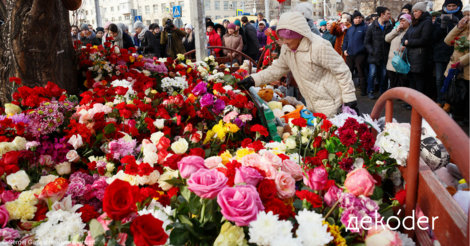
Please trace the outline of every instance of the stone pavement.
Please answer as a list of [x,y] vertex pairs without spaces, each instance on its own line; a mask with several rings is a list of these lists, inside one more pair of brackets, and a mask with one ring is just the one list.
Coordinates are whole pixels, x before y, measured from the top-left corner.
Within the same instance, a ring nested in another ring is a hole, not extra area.
[[[398,122],[403,123],[409,123],[411,118],[411,110],[406,110],[406,108],[402,107],[403,101],[398,101],[394,100],[394,111],[393,116]],[[377,100],[372,100],[370,99],[366,96],[360,96],[360,89],[356,88],[356,94],[358,106],[359,109],[361,114],[366,113],[370,114]],[[467,135],[469,135],[469,127],[462,127],[462,128]],[[382,116],[385,116],[385,109],[382,113]],[[375,92],[376,97],[377,97],[379,93]]]

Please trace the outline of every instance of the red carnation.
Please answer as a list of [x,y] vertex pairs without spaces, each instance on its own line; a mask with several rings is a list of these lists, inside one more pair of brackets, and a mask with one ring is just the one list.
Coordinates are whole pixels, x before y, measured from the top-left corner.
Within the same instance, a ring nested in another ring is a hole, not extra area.
[[275,198],[271,200],[264,204],[266,213],[272,211],[274,215],[279,215],[279,219],[282,220],[286,220],[290,217],[295,217],[295,213],[292,209],[292,207],[285,204],[279,199]]
[[322,201],[321,197],[317,194],[309,191],[307,190],[304,190],[300,191],[296,191],[296,196],[300,198],[299,199],[303,201],[304,199],[311,204],[313,208],[317,208],[322,206]]
[[313,115],[314,117],[318,117],[324,120],[328,119],[327,118],[325,114],[321,113],[314,113]]
[[353,129],[349,128],[346,129],[343,129],[343,130],[339,132],[339,137],[342,144],[346,146],[350,146],[357,142],[357,136]]
[[86,204],[78,210],[82,213],[81,216],[83,222],[86,223],[93,219],[95,219],[99,217],[100,215],[95,209],[94,207],[88,204]]
[[254,125],[249,129],[253,132],[257,132],[261,135],[266,137],[270,134],[269,133],[265,127],[261,125],[257,124]]
[[326,132],[328,132],[333,124],[328,120],[323,120],[323,125],[322,123],[321,129],[325,131]]
[[298,118],[293,120],[292,119],[292,124],[293,124],[300,127],[306,127],[307,125],[307,121],[303,118]]

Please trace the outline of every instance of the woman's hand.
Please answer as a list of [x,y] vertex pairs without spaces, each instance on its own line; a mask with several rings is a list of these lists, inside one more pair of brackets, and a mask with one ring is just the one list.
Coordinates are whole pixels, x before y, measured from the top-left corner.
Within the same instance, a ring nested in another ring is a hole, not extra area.
[[458,28],[461,29],[465,26],[469,19],[469,18],[470,17],[466,16],[464,17],[460,20],[458,24]]
[[259,51],[263,51],[263,48],[260,48]]

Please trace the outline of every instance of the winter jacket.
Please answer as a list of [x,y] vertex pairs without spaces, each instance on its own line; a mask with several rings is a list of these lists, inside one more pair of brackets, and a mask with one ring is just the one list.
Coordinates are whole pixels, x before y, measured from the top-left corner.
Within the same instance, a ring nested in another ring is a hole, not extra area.
[[257,37],[257,31],[255,27],[249,23],[247,23],[243,28],[245,35],[246,42],[244,42],[243,53],[250,55],[258,54],[259,50],[261,47],[259,43],[259,41]]
[[[206,32],[206,35],[209,36],[209,46],[222,46],[222,42],[220,37],[219,34],[217,34],[215,30],[212,30],[212,32]],[[216,56],[219,57],[219,53],[221,49],[219,48],[217,49],[212,49],[216,52]]]
[[95,45],[98,46],[102,44],[102,38],[98,38],[96,37],[92,40],[91,44],[95,46]]
[[89,31],[87,36],[84,36],[81,32],[78,34],[81,42],[82,42],[82,46],[86,46],[87,44],[91,44],[93,39],[95,39],[96,36],[94,32],[93,31]]
[[124,49],[128,49],[132,47],[136,47],[135,46],[132,39],[130,35],[124,32],[122,34],[123,43],[123,47]]
[[367,27],[363,21],[359,25],[355,25],[355,24],[351,26],[345,36],[343,43],[343,52],[346,50],[349,56],[354,56],[365,55],[366,51],[364,45],[364,40],[366,35]]
[[385,36],[392,31],[393,27],[390,22],[384,22],[384,29],[383,31],[379,25],[378,18],[367,28],[366,37],[365,35],[364,45],[368,53],[367,63],[378,64],[383,60],[387,61],[390,48],[390,43],[385,42]]
[[154,35],[152,32],[147,30],[144,35],[144,37],[142,40],[139,39],[140,42],[141,40],[140,47],[137,50],[142,52],[143,55],[149,54],[153,54],[157,57],[160,58],[159,49],[156,37]]
[[157,33],[154,33],[155,36],[157,41],[159,52],[160,56],[162,57],[166,57],[166,49],[165,45],[161,45],[161,32]]
[[[225,47],[235,49],[241,52],[242,52],[243,46],[243,39],[241,35],[240,34],[234,35],[226,34],[225,36],[224,34],[223,45]],[[241,65],[242,57],[241,55],[236,53],[236,54],[233,58],[237,59],[239,63]],[[225,49],[224,48],[223,53],[225,56],[231,51]]]
[[[175,59],[177,54],[182,54],[186,53],[186,51],[183,44],[181,39],[185,37],[186,36],[186,32],[178,28],[177,27],[174,31],[173,29],[171,44],[171,50],[168,46],[167,48],[168,41],[168,33],[165,31],[161,32],[161,36],[160,43],[162,45],[166,48],[166,54],[174,59]],[[166,23],[167,17],[163,18],[163,23]]]
[[307,108],[314,113],[318,112],[323,113],[329,117],[335,115],[343,103],[356,101],[355,89],[350,70],[341,57],[331,46],[330,42],[312,33],[302,14],[298,12],[287,12],[282,15],[278,23],[277,30],[284,29],[288,29],[296,32],[304,36],[295,52],[288,48],[287,45],[282,45],[279,58],[270,66],[264,70],[252,75],[254,81],[256,86],[260,86],[277,80],[286,74],[291,71],[307,104]]
[[348,29],[351,25],[348,23],[347,22],[346,27],[343,31],[343,26],[336,22],[333,22],[331,27],[330,29],[330,33],[336,37],[336,40],[334,48],[336,50],[338,54],[340,54],[343,58],[345,61],[345,57],[342,50],[343,41]]
[[[455,63],[460,61],[461,65],[463,65],[463,72],[459,73],[458,77],[466,80],[470,80],[470,72],[469,63],[470,57],[468,49],[462,53],[457,50],[454,50],[449,63],[446,70],[445,75],[446,76],[448,75],[448,71],[451,67],[451,65]],[[461,29],[455,26],[446,37],[444,41],[448,46],[457,47],[457,42],[452,45],[452,41],[455,41],[455,37],[467,37],[467,39],[470,39],[470,34],[468,21],[465,26]]]
[[[256,29],[257,31],[259,27],[259,20],[256,20],[256,21],[253,25]],[[266,19],[264,19],[262,20],[266,23],[265,27],[268,28],[269,28],[269,24]]]
[[[187,52],[191,51],[195,49],[195,36],[193,32],[190,32],[192,33],[185,35],[187,36],[183,38],[183,44],[185,48],[186,52]],[[190,38],[191,35],[191,41],[189,40]]]
[[267,37],[264,32],[265,32],[267,28],[265,27],[261,32],[258,28],[257,31],[257,38],[261,47],[264,47],[267,43]]
[[335,47],[336,36],[332,35],[328,30],[325,30],[324,34],[323,32],[322,38],[327,40],[331,42],[330,43],[332,44],[332,47]]
[[315,34],[321,36],[321,34],[317,27],[315,25],[313,20],[311,19],[307,19],[307,22],[309,26],[311,31]]
[[390,44],[390,50],[388,56],[388,61],[386,67],[387,70],[390,71],[396,72],[396,71],[391,62],[392,62],[393,57],[395,56],[394,52],[397,52],[398,55],[398,50],[401,46],[402,37],[403,37],[409,28],[406,30],[401,30],[399,33],[395,27],[390,33],[385,36],[385,41]]
[[429,51],[428,51],[431,40],[433,28],[432,27],[432,20],[431,16],[427,11],[420,16],[419,21],[416,25],[411,25],[407,31],[402,39],[402,42],[405,46],[405,41],[408,40],[407,51],[408,58],[410,63],[410,72],[415,73],[421,73],[425,71],[424,69],[429,58]]
[[[441,28],[442,19],[441,16],[438,16],[433,24],[432,46],[433,50],[433,61],[438,62],[449,62],[454,50],[453,47],[447,45],[444,40],[450,31],[458,24],[458,20],[460,20],[463,16],[461,12],[462,6],[459,5],[460,9],[457,13],[453,14],[454,20],[450,20],[445,29]],[[446,15],[445,6],[444,4],[442,8],[442,13]]]
[[137,32],[133,37],[133,40],[134,46],[140,47],[141,46],[141,42],[138,37],[138,36]]

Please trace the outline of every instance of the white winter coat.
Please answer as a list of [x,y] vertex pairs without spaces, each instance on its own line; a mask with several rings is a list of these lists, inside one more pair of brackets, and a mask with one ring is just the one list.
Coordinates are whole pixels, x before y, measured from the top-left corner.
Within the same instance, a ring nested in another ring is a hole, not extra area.
[[291,71],[296,81],[302,95],[305,99],[307,103],[307,108],[314,113],[318,112],[323,113],[329,117],[335,115],[342,104],[354,101],[356,101],[355,89],[350,71],[343,59],[333,48],[330,42],[317,35],[313,34],[303,16],[297,12],[289,12],[282,15],[277,26],[277,31],[284,29],[288,29],[296,32],[304,36],[296,52],[289,49],[286,45],[282,45],[279,59],[266,69],[252,76],[257,87],[277,80],[290,71]]

